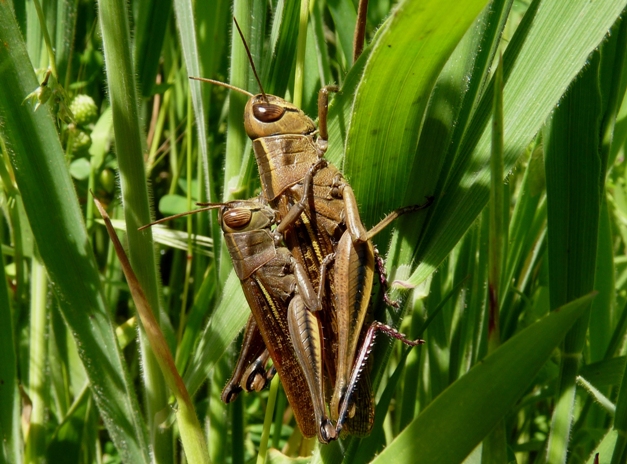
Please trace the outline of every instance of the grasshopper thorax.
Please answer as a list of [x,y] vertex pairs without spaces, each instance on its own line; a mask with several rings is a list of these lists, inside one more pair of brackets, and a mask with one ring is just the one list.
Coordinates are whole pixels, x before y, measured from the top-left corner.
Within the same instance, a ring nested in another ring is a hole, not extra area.
[[314,122],[301,110],[292,104],[279,97],[267,94],[258,94],[249,99],[244,112],[245,128],[248,136],[253,140],[263,137],[286,134],[308,134],[313,133],[316,129]]

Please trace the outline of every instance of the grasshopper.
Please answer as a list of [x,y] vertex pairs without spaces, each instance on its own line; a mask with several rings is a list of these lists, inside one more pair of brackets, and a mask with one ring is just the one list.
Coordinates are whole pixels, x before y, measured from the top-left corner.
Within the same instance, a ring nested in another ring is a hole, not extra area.
[[[323,159],[328,144],[327,127],[328,93],[337,90],[333,85],[320,89],[318,101],[319,126],[317,130],[312,120],[292,104],[278,97],[261,93],[250,98],[245,108],[244,119],[245,130],[252,141],[264,195],[269,204],[278,210],[282,219],[277,231],[284,235],[287,246],[297,259],[305,264],[312,282],[318,282],[318,268],[322,258],[332,252],[336,253],[334,268],[329,274],[332,314],[324,320],[326,339],[332,341],[332,359],[326,363],[334,368],[335,375],[330,374],[334,387],[331,402],[332,418],[337,421],[340,417],[340,405],[346,395],[360,337],[364,330],[374,275],[375,253],[371,238],[400,214],[427,206],[422,205],[397,211],[368,232],[362,224],[353,190],[339,171]],[[373,416],[368,412],[366,422],[349,423],[349,431],[359,435],[368,435]],[[310,243],[314,246],[303,248],[303,243]],[[306,234],[310,240],[303,240]]]
[[[305,436],[318,435],[321,440],[327,441],[335,437],[335,429],[327,415],[324,401],[322,365],[320,361],[322,348],[320,327],[317,318],[313,314],[321,308],[325,269],[333,256],[326,257],[322,264],[322,284],[316,293],[302,265],[292,257],[287,248],[278,245],[282,237],[270,230],[275,223],[276,212],[259,200],[254,200],[234,201],[221,205],[219,219],[236,274],[240,280],[255,321],[275,368],[283,380],[285,392],[293,408],[296,419]],[[303,331],[309,335],[306,339],[299,336]],[[252,328],[247,331],[254,337],[256,332]],[[308,389],[310,394],[304,394]]]
[[[236,367],[222,394],[224,403],[232,402],[241,390],[262,390],[275,369],[282,379],[286,395],[292,407],[297,422],[304,436],[311,437],[317,435],[325,443],[337,437],[335,427],[327,415],[324,399],[324,379],[322,369],[322,334],[318,320],[314,315],[322,306],[326,268],[335,255],[326,256],[321,265],[321,285],[316,293],[301,263],[295,260],[287,248],[280,245],[283,237],[271,229],[276,224],[276,212],[260,198],[212,204],[200,204],[203,208],[156,221],[142,228],[185,215],[219,208],[219,221],[235,272],[241,282],[244,294],[252,312],[246,327],[243,344]],[[273,369],[266,373],[264,369],[269,356],[273,360]]]

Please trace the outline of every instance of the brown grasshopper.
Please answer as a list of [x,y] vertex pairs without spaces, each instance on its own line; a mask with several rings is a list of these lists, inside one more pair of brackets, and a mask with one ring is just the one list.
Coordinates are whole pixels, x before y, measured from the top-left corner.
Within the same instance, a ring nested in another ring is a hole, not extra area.
[[[339,406],[346,394],[350,375],[355,365],[355,356],[366,318],[374,276],[375,253],[371,238],[397,216],[411,210],[420,209],[426,205],[400,210],[384,220],[371,231],[367,231],[360,220],[357,202],[351,187],[338,170],[323,159],[327,146],[326,118],[328,105],[328,93],[338,89],[331,86],[320,90],[318,101],[319,126],[317,132],[313,121],[292,104],[278,97],[261,93],[250,98],[246,106],[244,118],[246,132],[252,141],[264,195],[271,206],[277,209],[282,219],[277,231],[283,234],[288,247],[299,261],[305,263],[312,281],[318,283],[318,268],[322,258],[332,252],[336,253],[335,264],[329,274],[332,313],[322,317],[326,340],[331,340],[332,359],[326,363],[334,368],[335,377],[330,373],[334,387],[331,402],[331,411],[334,421],[340,418]],[[365,423],[349,423],[349,431],[359,435],[370,433],[371,418]],[[303,248],[303,243],[314,244]]]
[[[323,336],[324,347],[311,353],[317,356],[321,350],[322,357],[313,361],[315,365],[324,363],[327,383],[332,393],[328,401],[336,428],[332,434],[326,424],[318,423],[319,440],[324,443],[337,437],[337,433],[345,427],[349,433],[364,437],[370,433],[374,417],[374,406],[367,374],[357,384],[357,379],[365,358],[362,354],[368,351],[377,330],[382,330],[409,344],[414,344],[389,327],[377,322],[367,325],[369,303],[372,290],[376,257],[371,238],[400,214],[425,208],[429,203],[400,209],[392,213],[370,231],[363,227],[353,191],[340,172],[323,158],[327,148],[327,125],[328,93],[338,89],[330,85],[320,90],[318,99],[319,127],[297,107],[281,98],[261,92],[258,96],[227,85],[231,89],[246,93],[250,98],[245,109],[244,121],[246,132],[252,141],[265,199],[278,213],[280,220],[276,232],[283,235],[287,247],[297,262],[301,263],[311,284],[330,297],[319,300],[322,310],[314,313]],[[296,345],[312,336],[310,330],[292,335],[292,343]],[[322,277],[325,258],[334,253],[334,265],[326,271],[326,284]],[[309,384],[309,391],[317,391],[319,386]],[[254,64],[249,52],[249,58],[255,74]],[[205,80],[222,86],[217,81]],[[351,402],[351,393],[357,397]]]
[[[219,218],[235,272],[241,281],[245,296],[274,365],[283,381],[286,394],[292,406],[298,423],[305,436],[317,435],[324,441],[334,438],[334,428],[327,416],[324,401],[322,374],[322,346],[318,322],[312,313],[321,309],[322,288],[315,292],[303,267],[286,248],[278,246],[281,237],[270,230],[275,221],[276,212],[258,200],[229,202],[221,207]],[[322,263],[323,280],[329,257]],[[306,340],[298,336],[298,332],[307,332],[309,336]],[[309,389],[310,395],[302,394]]]
[[[275,369],[282,379],[286,395],[292,407],[297,422],[304,436],[311,437],[317,435],[325,443],[336,437],[335,427],[327,415],[324,392],[324,379],[322,369],[322,334],[315,312],[320,311],[327,265],[331,262],[334,256],[329,254],[323,261],[321,267],[321,285],[317,293],[301,264],[293,258],[288,249],[280,245],[283,237],[271,229],[276,224],[276,212],[260,198],[213,204],[200,204],[204,208],[162,219],[142,228],[189,214],[219,208],[219,220],[235,272],[241,282],[244,294],[252,312],[246,327],[242,348],[235,369],[222,394],[222,400],[227,403],[233,401],[241,390],[262,390]],[[266,373],[265,367],[269,355],[273,362],[272,371]]]
[[[334,434],[334,428],[326,413],[324,400],[322,366],[320,362],[322,346],[319,324],[313,313],[321,309],[322,288],[316,293],[302,265],[293,258],[290,252],[279,244],[282,238],[270,230],[275,222],[276,212],[258,200],[232,201],[221,206],[219,219],[236,274],[241,281],[245,296],[250,306],[259,331],[276,369],[283,380],[284,387],[300,428],[305,436],[327,437]],[[324,280],[325,269],[331,257],[327,257],[322,264],[322,284]],[[301,332],[307,332],[310,336],[306,339],[297,336]],[[231,386],[230,381],[225,390],[225,394]]]

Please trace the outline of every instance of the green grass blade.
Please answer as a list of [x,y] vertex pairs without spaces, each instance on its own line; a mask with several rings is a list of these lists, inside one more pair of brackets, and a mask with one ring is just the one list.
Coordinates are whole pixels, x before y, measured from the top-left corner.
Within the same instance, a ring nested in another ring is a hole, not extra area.
[[[151,231],[138,231],[139,227],[151,222],[148,191],[145,172],[143,136],[139,120],[139,105],[133,67],[127,4],[116,0],[104,0],[99,3],[99,21],[102,33],[107,75],[109,98],[113,114],[113,125],[126,225],[129,259],[150,306],[154,308],[156,321],[160,319],[159,283]],[[168,406],[168,394],[161,370],[143,328],[140,332],[140,344],[143,366],[142,371],[146,396],[145,401],[147,421],[154,453],[157,459],[168,463],[174,458],[172,430],[159,430],[155,415]]]
[[6,282],[4,258],[0,255],[0,352],[4,354],[0,359],[0,378],[4,380],[0,385],[0,438],[1,442],[0,449],[0,463],[5,464],[22,461],[22,448],[20,428],[19,399],[17,376],[17,362],[14,335],[13,309],[9,299],[9,295]]
[[46,54],[44,50],[43,35],[34,2],[26,2],[26,27],[25,38],[29,56],[36,70],[43,70],[47,66],[46,59],[47,61]]
[[28,393],[32,406],[28,436],[26,442],[26,461],[31,462],[36,462],[43,459],[46,447],[45,412],[49,391],[46,387],[46,363],[41,361],[47,359],[47,325],[48,311],[46,305],[46,300],[48,281],[44,266],[38,260],[32,259],[31,285],[30,320],[29,330],[30,334],[29,358]]
[[[589,65],[573,84],[552,116],[545,132],[545,157],[547,186],[549,283],[551,307],[556,308],[573,299],[592,290],[594,285],[601,199],[600,195],[604,187],[601,161],[598,150],[600,145],[601,97],[599,90],[599,54],[595,53]],[[575,381],[582,350],[585,344],[589,318],[588,313],[575,324],[565,340],[556,402],[548,444],[547,463],[566,463],[572,424],[576,385]]]
[[80,462],[81,455],[85,455],[90,456],[93,452],[92,445],[95,439],[94,434],[97,423],[97,415],[93,414],[93,402],[87,385],[84,390],[78,394],[75,402],[56,430],[48,446],[46,454],[48,462],[63,463],[68,463]]
[[438,75],[452,51],[486,2],[482,0],[463,2],[450,1],[402,2],[385,24],[372,45],[372,50],[364,72],[367,78],[362,80],[357,90],[352,110],[353,114],[345,146],[344,171],[360,202],[361,216],[367,226],[389,211],[404,204],[405,192],[399,185],[416,185],[415,194],[418,199],[431,192],[420,190],[420,180],[408,178],[414,164],[420,161],[414,155],[422,120],[430,93]]
[[192,354],[193,347],[202,331],[203,321],[209,310],[211,300],[216,289],[211,280],[205,279],[201,285],[200,289],[197,294],[191,309],[188,312],[187,324],[182,338],[179,344],[176,355],[176,365],[180,372],[185,372],[188,360]]
[[324,38],[320,36],[320,25],[321,21],[319,5],[314,2],[309,18],[304,65],[303,98],[301,109],[307,114],[312,115],[317,114],[317,96],[320,89],[325,85],[331,81],[329,63],[329,59]]
[[137,16],[135,20],[134,53],[134,63],[143,97],[149,97],[152,93],[155,84],[161,53],[172,8],[172,0],[142,0],[137,3]]
[[[524,37],[513,38],[504,56],[505,87],[504,94],[505,171],[511,170],[520,155],[542,126],[570,83],[587,62],[588,56],[599,44],[626,4],[623,0],[617,2],[610,0],[591,3],[584,0],[565,2],[548,0],[541,3]],[[421,261],[410,281],[416,285],[433,271],[472,223],[487,202],[489,177],[488,165],[490,136],[486,128],[491,100],[487,97],[476,113],[466,140],[462,142],[460,154],[456,159],[447,183],[446,194],[436,200],[429,224],[423,232],[425,238],[415,256]],[[420,183],[420,179],[412,179],[412,183]],[[485,96],[492,95],[488,89]]]
[[345,77],[341,90],[333,98],[329,106],[328,120],[329,142],[329,148],[325,156],[329,161],[341,169],[344,161],[344,145],[353,115],[352,111],[354,99],[372,48],[368,47],[364,51],[349,72]]
[[[230,3],[226,0],[220,0],[205,4],[201,4],[197,3],[194,13],[198,36],[199,57],[201,64],[201,69],[204,74],[202,77],[212,78],[220,68],[219,67],[223,58],[226,54],[226,48],[228,45],[228,33],[231,23],[231,18]],[[205,94],[209,95],[212,86],[204,85]]]
[[589,332],[590,356],[590,362],[600,361],[604,358],[612,336],[612,323],[614,308],[616,304],[614,292],[615,286],[615,272],[612,237],[612,232],[607,201],[603,196],[601,203],[597,256],[594,288],[600,293],[593,303],[591,310],[594,315],[590,320]]
[[[455,150],[450,149],[458,146],[466,131],[471,120],[472,115],[480,101],[489,77],[491,69],[498,51],[502,49],[503,36],[505,27],[511,15],[513,0],[491,1],[478,19],[476,26],[467,32],[466,36],[457,48],[438,79],[445,87],[453,87],[446,91],[441,91],[440,105],[449,103],[454,110],[459,105],[459,113],[456,120],[444,120],[445,124],[453,125],[450,143],[451,147],[442,147],[448,156],[443,163],[445,167],[453,163]],[[442,145],[443,141],[437,139],[439,130],[434,137],[430,137],[431,132],[425,127],[421,136],[419,149],[430,150],[431,144]],[[458,99],[463,98],[463,103],[458,103],[447,96],[450,92],[458,92],[462,95]],[[468,88],[454,84],[465,79],[469,79]],[[465,66],[455,65],[454,60],[464,64],[464,61],[472,61]],[[435,121],[442,120],[441,111],[436,113]],[[468,43],[464,50],[464,42]],[[436,96],[437,88],[432,99]],[[448,142],[448,137],[443,139]]]
[[[599,296],[592,305],[592,317],[590,321],[590,361],[596,361],[603,359],[611,337],[613,313],[613,308],[615,304],[615,268],[613,254],[612,232],[607,198],[603,197],[601,201],[601,211],[595,282],[595,289],[600,292]],[[602,173],[607,173],[609,164],[614,162],[611,152],[612,141],[615,136],[618,111],[625,92],[625,86],[622,81],[626,79],[627,75],[624,71],[627,51],[627,21],[619,20],[614,26],[611,37],[601,50],[600,79],[601,83],[600,88],[603,102],[606,107],[601,124],[602,137],[600,151]]]
[[[503,90],[502,57],[499,57],[495,77],[493,111],[491,128],[492,134],[492,139],[490,165],[491,170],[490,185],[489,215],[488,278],[488,354],[494,352],[501,343],[500,328],[500,304],[502,297],[500,290],[503,271],[503,259],[506,243],[508,210],[504,210],[505,198],[505,188],[503,184]],[[505,421],[501,419],[484,440],[482,444],[482,464],[499,464],[507,461],[507,453]]]
[[353,38],[356,21],[357,12],[353,3],[339,0],[331,0],[327,2],[331,16],[332,16],[336,34],[339,44],[338,51],[341,51],[345,63],[349,66],[352,64],[353,56]]
[[67,89],[70,83],[69,78],[71,71],[71,62],[74,50],[74,42],[78,4],[78,0],[66,1],[57,2],[56,6],[57,10],[55,26],[56,26],[55,37],[55,53],[56,65],[59,76],[59,82]]
[[505,228],[506,223],[504,215],[505,191],[503,184],[503,129],[502,60],[500,59],[495,73],[494,100],[493,111],[491,157],[490,161],[491,169],[491,191],[489,205],[490,224],[489,239],[489,269],[488,274],[490,323],[488,330],[488,352],[490,352],[500,344],[500,333],[499,314],[501,297],[500,290],[503,268],[503,255],[507,232]]
[[505,415],[527,388],[537,373],[563,338],[568,330],[590,303],[593,296],[589,295],[570,303],[524,330],[506,342],[452,385],[429,405],[372,463],[384,463],[427,462],[431,464],[455,464],[461,462]]
[[[193,9],[190,1],[182,0],[176,0],[174,4],[178,29],[180,36],[180,44],[183,54],[188,75],[199,77],[200,73],[199,55],[197,46],[196,35],[196,29],[193,17]],[[209,193],[208,197],[211,202],[215,201],[215,187],[213,184],[215,178],[209,160],[207,142],[205,111],[202,104],[201,82],[191,80],[189,86],[193,103],[193,107],[200,153],[206,173],[204,177],[205,187]]]
[[609,358],[606,360],[586,365],[580,369],[579,374],[592,384],[597,388],[601,389],[608,386],[618,386],[620,385],[624,369],[627,362],[627,358],[623,356],[621,357],[617,357]]
[[[617,440],[617,433],[614,431],[609,431],[605,436],[596,448],[594,449],[589,458],[586,462],[588,464],[610,464],[611,460],[611,456],[615,447]],[[597,452],[599,456],[599,461],[595,460]]]
[[613,428],[617,433],[616,445],[613,452],[611,464],[618,464],[625,461],[627,454],[627,363],[623,372],[623,377],[620,385],[617,404],[616,405],[616,413],[614,417],[614,423]]
[[285,70],[292,70],[296,55],[296,48],[298,37],[299,14],[301,2],[292,0],[280,0],[277,6],[277,10],[273,18],[273,22],[271,36],[271,49],[268,54],[264,59],[264,71],[262,74],[262,83],[266,92],[275,95],[284,96],[288,88],[288,84],[290,81],[290,73]]
[[[509,239],[506,262],[502,286],[502,293],[504,297],[501,303],[502,319],[502,337],[506,339],[512,335],[519,314],[513,301],[518,298],[514,289],[522,289],[524,284],[522,277],[525,268],[529,266],[528,256],[533,249],[539,233],[536,227],[532,227],[540,205],[540,201],[544,197],[545,179],[543,153],[542,148],[535,148],[529,156],[516,203],[511,214],[509,229]],[[542,230],[544,230],[544,221],[542,221]]]
[[23,103],[23,99],[38,85],[18,28],[8,3],[0,3],[0,33],[6,46],[0,48],[0,71],[3,84],[0,88],[0,118],[3,122],[0,130],[6,142],[16,180],[41,257],[60,303],[60,308],[79,349],[80,356],[91,383],[94,396],[105,424],[124,461],[130,463],[149,463],[148,447],[143,420],[139,413],[134,387],[129,378],[127,368],[116,342],[115,333],[103,299],[100,280],[72,182],[67,171],[63,153],[51,114],[45,106],[35,113],[31,106]]
[[204,331],[183,378],[189,392],[193,395],[203,383],[213,368],[245,324],[250,312],[242,291],[239,280],[233,271],[229,276],[223,288],[223,298],[220,302]]

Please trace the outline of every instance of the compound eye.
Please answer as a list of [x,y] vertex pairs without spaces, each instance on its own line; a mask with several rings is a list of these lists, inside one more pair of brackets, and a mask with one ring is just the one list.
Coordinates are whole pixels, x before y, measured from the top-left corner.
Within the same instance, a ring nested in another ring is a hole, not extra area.
[[247,226],[251,222],[252,214],[251,210],[244,208],[235,208],[230,210],[225,213],[222,219],[223,223],[229,228],[237,230]]
[[268,123],[277,121],[282,117],[285,112],[285,108],[281,106],[273,104],[267,103],[262,103],[253,105],[253,113],[256,119],[262,122]]

